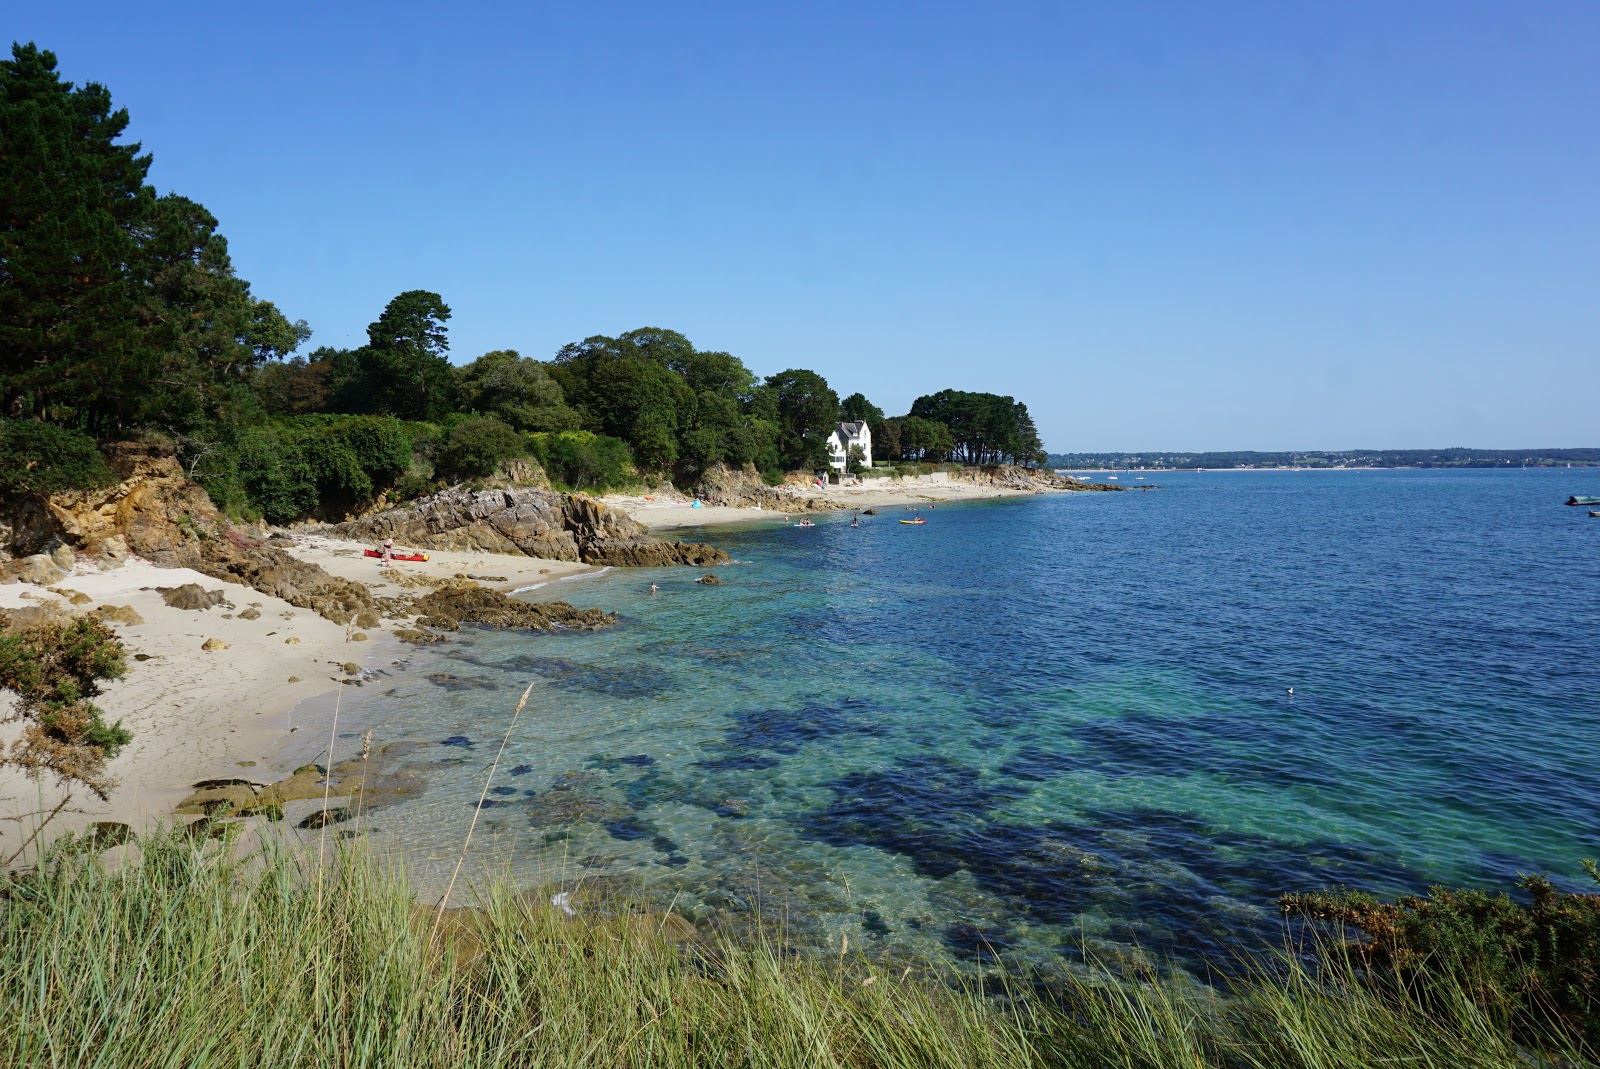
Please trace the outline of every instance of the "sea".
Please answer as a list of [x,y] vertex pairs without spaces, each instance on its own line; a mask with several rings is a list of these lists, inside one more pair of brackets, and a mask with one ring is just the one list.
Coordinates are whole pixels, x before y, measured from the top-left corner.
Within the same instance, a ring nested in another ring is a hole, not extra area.
[[[1282,939],[1281,893],[1343,886],[1393,896],[1444,884],[1512,890],[1520,873],[1548,873],[1564,888],[1586,887],[1581,861],[1600,854],[1600,520],[1562,504],[1569,494],[1600,494],[1600,469],[1130,472],[1120,493],[1070,493],[921,508],[921,526],[901,507],[873,516],[826,515],[804,530],[778,519],[671,533],[723,546],[736,560],[705,586],[696,569],[609,570],[522,593],[618,613],[618,627],[583,635],[464,631],[449,644],[376,658],[366,687],[342,688],[333,759],[359,753],[365,733],[416,791],[342,826],[398,860],[424,896],[437,900],[460,867],[452,901],[468,900],[495,880],[571,903],[573,889],[609,888],[712,928],[775,927],[795,946],[964,963],[1005,956],[1042,965],[1118,953],[1201,961]],[[331,731],[326,703],[297,709],[308,743]]]

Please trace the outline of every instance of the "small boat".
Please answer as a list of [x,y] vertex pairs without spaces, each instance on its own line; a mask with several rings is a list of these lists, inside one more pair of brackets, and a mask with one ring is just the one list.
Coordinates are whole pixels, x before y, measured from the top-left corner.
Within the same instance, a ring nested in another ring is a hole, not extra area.
[[817,526],[813,522],[807,519],[793,525],[794,526],[800,528],[811,528]]
[[1588,511],[1590,517],[1600,518],[1600,511],[1594,510],[1592,509]]
[[902,519],[898,521],[900,524],[911,525],[919,525],[924,524],[928,521],[921,517],[913,519]]
[[[423,562],[429,560],[428,554],[421,552],[409,554],[395,552],[390,555],[391,560],[400,561]],[[366,557],[383,558],[383,552],[373,549],[367,549],[363,551]]]
[[1569,506],[1600,506],[1600,497],[1588,496],[1570,496],[1568,500],[1565,504]]

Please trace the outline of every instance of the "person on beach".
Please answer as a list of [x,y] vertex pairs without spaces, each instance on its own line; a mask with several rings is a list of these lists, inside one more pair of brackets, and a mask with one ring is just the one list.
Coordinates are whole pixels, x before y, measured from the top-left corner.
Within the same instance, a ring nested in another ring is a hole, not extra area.
[[392,562],[394,550],[394,541],[392,536],[386,537],[382,545],[382,558],[380,563],[380,567],[388,568],[393,566]]

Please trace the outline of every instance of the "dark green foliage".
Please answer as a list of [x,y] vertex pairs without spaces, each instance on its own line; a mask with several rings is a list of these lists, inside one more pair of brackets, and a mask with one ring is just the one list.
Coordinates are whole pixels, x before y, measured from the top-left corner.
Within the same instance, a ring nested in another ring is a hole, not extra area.
[[846,469],[849,473],[858,475],[867,470],[866,456],[861,446],[852,444],[848,449]]
[[874,405],[861,393],[857,392],[843,399],[840,404],[839,420],[845,422],[865,421],[869,424],[877,424],[885,419],[883,410]]
[[[1025,405],[1008,396],[950,390],[916,398],[909,415],[942,424],[949,429],[952,440],[952,458],[966,463],[981,464],[1012,463],[1028,465],[1044,462],[1045,456],[1038,434]],[[902,421],[902,441],[907,429]]]
[[0,420],[0,498],[28,494],[45,496],[68,489],[89,489],[112,484],[117,480],[91,437],[73,430],[30,420]]
[[316,351],[309,360],[300,355],[286,361],[274,360],[263,363],[254,373],[253,384],[258,399],[264,411],[271,416],[289,416],[327,411],[331,394],[329,379],[333,364],[325,356],[338,351],[325,347]]
[[469,364],[456,369],[458,404],[463,411],[496,417],[517,431],[558,431],[579,429],[579,414],[567,404],[561,387],[544,364],[534,359],[523,357],[514,350],[497,350],[485,354]]
[[412,420],[440,421],[451,413],[454,406],[455,375],[448,362],[447,321],[452,313],[438,294],[420,289],[401,293],[388,304],[379,319],[368,327],[369,345],[362,353],[365,384],[371,392],[373,411]]
[[872,438],[874,449],[874,460],[900,459],[902,455],[902,445],[899,421],[890,419],[882,419],[872,425]]
[[411,470],[415,438],[434,432],[426,425],[409,425],[389,417],[317,415],[226,430],[216,441],[205,443],[194,464],[194,475],[219,507],[233,514],[259,515],[274,523],[285,523],[324,511],[336,513],[367,502]]
[[630,332],[617,339],[596,336],[562,348],[550,370],[560,383],[569,402],[578,410],[584,429],[622,439],[628,443],[640,468],[668,471],[679,459],[678,436],[693,425],[696,396],[681,374],[668,366],[671,361],[686,359],[692,349],[674,332],[646,330]]
[[[1286,913],[1359,930],[1369,938],[1345,947],[1378,976],[1393,976],[1412,990],[1469,991],[1482,1009],[1513,1020],[1524,1035],[1535,1036],[1553,1024],[1600,1048],[1600,894],[1562,894],[1544,877],[1528,876],[1519,881],[1529,900],[1520,903],[1503,894],[1435,887],[1427,896],[1404,897],[1391,904],[1369,894],[1347,891],[1284,894],[1279,902]],[[1591,875],[1600,879],[1592,862],[1584,862]]]
[[530,450],[543,467],[551,480],[577,490],[601,490],[628,485],[636,481],[627,444],[619,439],[584,431],[538,433],[527,436]]
[[919,461],[941,461],[949,459],[954,446],[950,429],[942,423],[912,415],[903,417],[896,421],[899,452],[893,455],[900,459]]
[[0,62],[0,412],[75,426],[105,438],[141,425],[183,430],[223,416],[239,403],[249,368],[267,355],[289,351],[307,335],[303,324],[289,324],[272,305],[253,299],[247,284],[236,276],[215,219],[201,206],[175,194],[158,197],[144,181],[152,159],[135,144],[117,144],[130,121],[125,110],[112,110],[109,91],[94,83],[77,88],[58,77],[54,55],[30,45],[13,45],[11,60]]
[[835,427],[840,406],[837,395],[822,376],[805,369],[790,369],[768,378],[764,385],[775,411],[779,434],[778,446],[782,462],[791,469],[818,469],[827,466],[826,438]]
[[10,614],[0,612],[0,687],[17,695],[16,712],[25,722],[23,734],[4,760],[36,775],[49,771],[64,782],[78,782],[105,798],[110,785],[103,775],[104,763],[132,738],[119,722],[108,725],[91,699],[100,693],[100,681],[120,678],[125,672],[125,649],[112,631],[94,617],[81,617],[68,621],[18,623]]
[[456,481],[492,476],[503,462],[526,453],[525,441],[510,426],[496,418],[477,417],[464,420],[456,425],[446,438],[437,458],[436,467],[440,474]]

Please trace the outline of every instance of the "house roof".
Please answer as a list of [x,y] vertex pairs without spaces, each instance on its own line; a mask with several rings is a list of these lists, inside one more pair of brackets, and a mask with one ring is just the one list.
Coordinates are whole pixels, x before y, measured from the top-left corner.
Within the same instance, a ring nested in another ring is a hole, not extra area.
[[859,436],[867,425],[865,421],[856,421],[852,422],[842,422],[838,425],[840,430],[853,437]]

